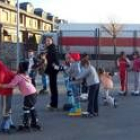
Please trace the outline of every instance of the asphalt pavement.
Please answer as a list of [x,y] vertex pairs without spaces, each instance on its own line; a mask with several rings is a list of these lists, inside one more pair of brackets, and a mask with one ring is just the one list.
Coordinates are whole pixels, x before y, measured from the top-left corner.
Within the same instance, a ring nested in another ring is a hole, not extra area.
[[[62,76],[60,75],[58,82],[59,82],[59,94],[60,92],[59,101],[59,106],[60,110],[52,112],[46,110],[46,105],[49,104],[50,95],[38,95],[38,101],[36,107],[38,112],[39,120],[43,127],[43,131],[39,132],[40,131],[34,131],[22,133],[17,132],[9,135],[7,134],[0,134],[0,140],[140,140],[140,96],[131,96],[130,92],[126,97],[118,95],[119,86],[118,81],[118,76],[114,77],[115,84],[115,88],[112,92],[116,98],[119,105],[116,109],[110,106],[103,106],[101,98],[99,96],[99,117],[90,118],[74,117],[69,117],[66,112],[62,111],[61,109],[66,100],[65,90],[63,84]],[[13,96],[13,119],[16,124],[20,124],[21,120],[22,108],[22,103],[23,99],[21,95],[17,94]],[[132,72],[129,76],[129,91],[131,91],[133,84],[133,76]],[[87,102],[81,104],[84,111],[86,108]],[[40,80],[38,77],[38,91],[41,87]],[[103,91],[101,90],[100,94]]]

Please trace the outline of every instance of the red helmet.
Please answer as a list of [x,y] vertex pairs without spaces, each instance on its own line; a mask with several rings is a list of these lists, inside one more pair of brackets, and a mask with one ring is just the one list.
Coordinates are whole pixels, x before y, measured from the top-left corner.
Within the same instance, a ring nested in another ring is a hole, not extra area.
[[74,52],[76,53],[70,53],[70,57],[75,61],[80,61],[80,53]]

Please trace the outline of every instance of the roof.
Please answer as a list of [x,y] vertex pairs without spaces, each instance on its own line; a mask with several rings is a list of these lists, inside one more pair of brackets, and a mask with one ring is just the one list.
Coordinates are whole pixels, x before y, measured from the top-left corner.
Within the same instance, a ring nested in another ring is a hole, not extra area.
[[42,8],[37,8],[34,10],[34,14],[39,16],[42,17],[45,12]]
[[33,7],[33,5],[29,2],[22,2],[24,3],[20,3],[20,8],[26,11],[27,11],[27,6],[30,5]]

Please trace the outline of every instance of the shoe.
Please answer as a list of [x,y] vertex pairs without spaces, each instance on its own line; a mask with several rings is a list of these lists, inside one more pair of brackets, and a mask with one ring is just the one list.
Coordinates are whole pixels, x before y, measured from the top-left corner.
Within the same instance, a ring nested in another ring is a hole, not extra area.
[[82,102],[83,101],[87,101],[88,99],[88,94],[84,93],[86,94],[81,94],[80,98]]
[[48,105],[46,106],[47,110],[52,111],[57,111],[59,109],[57,107],[53,107],[50,105]]
[[4,132],[8,132],[10,130],[10,126],[9,119],[8,118],[4,118],[2,122],[0,128],[1,126],[1,131]]
[[140,94],[140,92],[138,91],[133,91],[131,94],[135,96],[139,96]]
[[41,89],[39,92],[39,94],[48,94],[48,91],[45,89]]
[[1,132],[6,134],[10,134],[10,129],[1,129]]
[[16,126],[14,125],[10,125],[10,129],[16,129]]
[[72,112],[68,113],[68,116],[81,116],[81,113],[79,112]]
[[31,124],[31,127],[32,129],[41,131],[42,129],[42,127],[38,124]]
[[81,116],[82,113],[81,108],[79,108],[74,110],[74,108],[72,108],[68,114],[68,116]]
[[94,112],[93,115],[95,117],[99,116],[98,113]]
[[94,116],[94,115],[88,112],[82,112],[82,117],[89,118],[95,117]]
[[119,95],[122,96],[124,96],[128,93],[125,91],[119,91]]
[[21,131],[30,132],[30,127],[27,125],[28,126],[24,125],[19,125],[17,129],[17,131]]

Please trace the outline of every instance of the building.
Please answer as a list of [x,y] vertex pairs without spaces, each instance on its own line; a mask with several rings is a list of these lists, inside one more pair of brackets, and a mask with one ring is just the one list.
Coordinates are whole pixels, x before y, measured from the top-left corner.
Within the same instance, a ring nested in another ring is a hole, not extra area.
[[[20,4],[20,37],[19,39],[21,43],[29,44],[33,41],[31,40],[35,40],[36,43],[39,43],[40,38],[42,33],[45,32],[54,30],[55,24],[55,17],[51,15],[51,19],[49,15],[44,10],[39,8],[35,9],[32,4],[28,2],[25,2]],[[9,42],[16,43],[17,41],[17,34],[16,30],[17,24],[17,16],[16,1],[14,0],[0,0],[0,43],[3,42]]]

